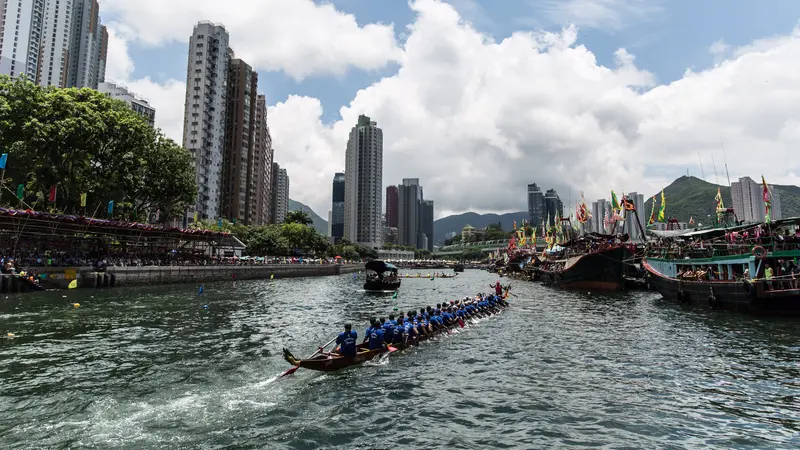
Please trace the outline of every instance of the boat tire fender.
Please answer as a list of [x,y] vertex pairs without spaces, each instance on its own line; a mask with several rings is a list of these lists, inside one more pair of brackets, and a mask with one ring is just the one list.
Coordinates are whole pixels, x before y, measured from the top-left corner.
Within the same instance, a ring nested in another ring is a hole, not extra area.
[[713,294],[708,297],[709,306],[713,309],[716,309],[718,303],[714,295]]
[[677,293],[677,298],[679,302],[683,303],[685,299],[685,296],[684,291],[680,290]]
[[743,280],[742,282],[743,286],[743,290],[748,294],[750,293],[750,284],[747,280]]
[[765,248],[761,246],[755,246],[752,251],[753,256],[757,259],[761,260],[766,258],[767,254],[767,252]]

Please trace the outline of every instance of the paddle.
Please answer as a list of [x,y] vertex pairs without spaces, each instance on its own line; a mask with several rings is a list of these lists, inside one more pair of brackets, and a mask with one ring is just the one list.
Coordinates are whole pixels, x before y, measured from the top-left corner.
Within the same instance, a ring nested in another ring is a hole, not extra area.
[[[305,359],[309,359],[315,356],[319,353],[323,352],[324,348],[331,344],[332,342],[336,340],[338,336],[333,338],[324,345],[318,348],[319,349],[307,358]],[[289,369],[280,376],[283,377],[294,373],[299,367],[299,365],[293,367]]]

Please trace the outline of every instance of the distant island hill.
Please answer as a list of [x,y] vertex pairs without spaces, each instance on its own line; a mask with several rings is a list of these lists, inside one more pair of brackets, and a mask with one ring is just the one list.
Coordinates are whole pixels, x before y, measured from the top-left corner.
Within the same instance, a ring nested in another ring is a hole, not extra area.
[[[701,221],[706,217],[715,213],[716,206],[714,200],[719,187],[725,206],[733,207],[731,187],[714,184],[692,176],[682,176],[663,189],[667,203],[666,216],[676,218],[682,222],[688,222],[690,218]],[[528,210],[502,214],[481,214],[470,212],[443,217],[434,222],[434,240],[437,246],[443,244],[449,233],[458,234],[466,225],[481,229],[493,224],[498,224],[505,230],[512,230],[514,222],[520,224],[529,218]],[[800,216],[800,186],[770,184],[771,188],[779,195],[783,217],[791,217]],[[305,212],[312,218],[314,228],[322,234],[327,234],[328,228],[327,222],[306,205],[297,201],[289,199],[289,210],[293,211],[297,210]],[[660,191],[647,198],[642,214],[649,217],[652,206],[652,198],[656,197],[656,209],[660,204]]]

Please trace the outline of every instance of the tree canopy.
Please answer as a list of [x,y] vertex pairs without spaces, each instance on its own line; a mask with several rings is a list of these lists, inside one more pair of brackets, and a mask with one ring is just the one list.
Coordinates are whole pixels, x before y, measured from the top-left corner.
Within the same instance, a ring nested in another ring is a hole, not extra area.
[[289,211],[286,215],[284,222],[288,224],[313,225],[313,220],[306,212],[298,210],[293,211]]
[[[147,121],[121,102],[92,89],[41,87],[23,79],[0,76],[0,145],[9,155],[0,198],[4,204],[17,205],[16,189],[19,184],[25,185],[23,201],[35,209],[92,215],[97,211],[104,215],[108,201],[114,200],[113,218],[131,218],[136,210],[140,216],[160,217],[162,221],[172,219],[194,202],[197,191],[191,155],[179,145],[151,127]],[[47,201],[48,193],[53,185],[58,189],[55,204]],[[81,211],[81,196],[86,193],[86,211]]]

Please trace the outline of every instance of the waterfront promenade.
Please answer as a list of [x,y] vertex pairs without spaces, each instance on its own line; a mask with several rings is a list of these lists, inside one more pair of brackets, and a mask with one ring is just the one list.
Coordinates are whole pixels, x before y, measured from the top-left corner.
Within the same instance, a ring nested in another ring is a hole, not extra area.
[[[40,269],[38,273],[46,275],[40,280],[42,286],[49,289],[66,289],[71,281],[78,279],[78,288],[96,288],[122,286],[133,286],[190,283],[202,283],[220,281],[329,276],[358,272],[363,270],[363,264],[296,264],[232,265],[228,264],[210,265],[159,266],[109,267],[101,273],[91,266],[77,267],[49,267]],[[14,275],[2,275],[4,292],[17,292],[25,290],[20,284],[10,282]]]

